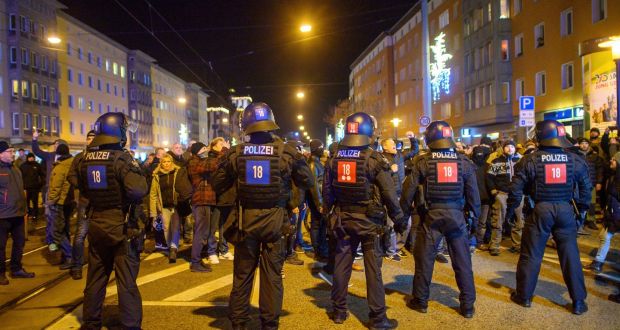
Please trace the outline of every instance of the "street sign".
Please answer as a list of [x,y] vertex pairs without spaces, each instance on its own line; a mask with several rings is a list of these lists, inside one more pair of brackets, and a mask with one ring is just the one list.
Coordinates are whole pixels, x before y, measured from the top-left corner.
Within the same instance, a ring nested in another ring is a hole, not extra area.
[[423,115],[424,116],[420,116],[419,121],[420,126],[421,126],[425,127],[429,125],[431,121],[430,117]]
[[519,127],[527,127],[535,125],[535,100],[534,96],[521,96],[519,99]]
[[533,96],[521,96],[519,99],[519,109],[522,110],[529,110],[534,111],[535,107],[535,97]]

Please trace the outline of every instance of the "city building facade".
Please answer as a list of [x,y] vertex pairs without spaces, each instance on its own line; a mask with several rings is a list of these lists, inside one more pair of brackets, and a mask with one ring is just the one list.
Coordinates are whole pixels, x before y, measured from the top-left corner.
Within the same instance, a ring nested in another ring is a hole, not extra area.
[[241,119],[243,111],[248,105],[252,103],[252,97],[248,95],[244,96],[231,96],[231,101],[235,109],[235,111],[230,118],[231,122],[231,139],[234,138],[236,142],[242,139],[242,134],[240,124]]
[[128,79],[127,83],[128,87],[128,106],[132,119],[136,121],[139,127],[135,133],[131,133],[131,137],[130,141],[132,149],[142,154],[141,155],[153,151],[153,107],[152,88],[151,67],[156,60],[140,50],[129,50],[127,56]]
[[154,105],[152,109],[153,117],[153,144],[160,147],[169,148],[175,143],[180,143],[183,145],[187,145],[189,137],[189,132],[186,111],[187,101],[185,97],[185,82],[170,72],[157,65],[153,65],[151,71],[152,81],[152,96]]
[[186,112],[188,124],[189,135],[189,139],[195,141],[199,141],[200,132],[199,103],[199,94],[201,91],[201,87],[194,83],[188,83],[185,88],[186,108]]
[[104,113],[113,112],[121,112],[128,115],[127,74],[127,49],[123,46],[74,18],[59,10],[57,18],[58,33],[62,40],[58,47],[58,67],[60,72],[59,85],[59,91],[63,98],[59,110],[61,120],[60,137],[69,143],[70,148],[74,150],[84,149],[87,132],[92,129],[97,118]]
[[2,86],[8,86],[7,91],[2,91],[4,107],[0,110],[2,137],[9,138],[11,143],[17,146],[24,146],[29,145],[34,127],[43,130],[39,139],[43,145],[50,144],[60,137],[60,127],[59,106],[61,102],[61,96],[58,90],[59,67],[57,60],[57,54],[52,44],[48,41],[48,37],[57,32],[56,14],[63,6],[56,1],[32,1],[4,0],[2,20],[3,32],[2,42],[6,51],[6,58],[1,61],[4,67],[0,73],[4,79]]
[[210,141],[216,137],[223,137],[229,139],[231,130],[230,110],[224,107],[207,107],[207,119],[208,127],[206,137],[207,137],[206,141]]

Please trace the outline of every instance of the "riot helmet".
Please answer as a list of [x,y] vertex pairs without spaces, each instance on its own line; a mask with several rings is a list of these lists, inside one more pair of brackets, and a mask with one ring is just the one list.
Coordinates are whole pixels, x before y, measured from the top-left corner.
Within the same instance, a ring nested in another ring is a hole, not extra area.
[[555,120],[544,120],[536,123],[535,132],[536,141],[538,142],[540,146],[547,147],[552,147],[567,148],[572,146],[570,142],[567,139],[566,134],[566,130],[563,124]]
[[444,149],[457,148],[453,138],[453,131],[451,126],[447,122],[443,121],[432,121],[428,126],[425,131],[424,136],[425,142],[430,149]]
[[242,115],[241,122],[241,128],[245,134],[249,134],[259,132],[268,132],[278,130],[279,128],[275,122],[275,119],[272,111],[266,103],[262,102],[253,102],[245,108]]
[[118,144],[122,147],[125,147],[127,140],[127,131],[135,133],[137,128],[134,122],[123,113],[112,112],[110,113],[106,113],[100,116],[96,121],[94,127],[95,136],[93,140],[89,145],[89,147],[98,147],[102,145],[114,144]]
[[345,124],[345,135],[340,144],[347,147],[361,147],[370,145],[372,143],[372,139],[376,126],[376,120],[372,116],[362,112],[357,112],[347,117]]

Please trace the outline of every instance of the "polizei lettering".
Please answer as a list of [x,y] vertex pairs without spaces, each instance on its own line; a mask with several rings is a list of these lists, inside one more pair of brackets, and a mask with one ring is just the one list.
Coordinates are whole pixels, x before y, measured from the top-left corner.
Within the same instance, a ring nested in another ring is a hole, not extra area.
[[88,152],[84,157],[85,160],[108,160],[110,155],[110,152],[104,151],[99,151],[95,152]]
[[458,159],[457,153],[447,151],[449,152],[431,152],[431,155],[432,159]]
[[250,155],[273,155],[274,153],[274,148],[273,146],[263,145],[247,145],[245,146],[244,147],[243,154]]
[[361,151],[359,150],[338,150],[337,157],[342,158],[359,158],[360,156]]
[[541,161],[544,162],[568,162],[568,156],[565,154],[544,154],[546,155],[541,155]]

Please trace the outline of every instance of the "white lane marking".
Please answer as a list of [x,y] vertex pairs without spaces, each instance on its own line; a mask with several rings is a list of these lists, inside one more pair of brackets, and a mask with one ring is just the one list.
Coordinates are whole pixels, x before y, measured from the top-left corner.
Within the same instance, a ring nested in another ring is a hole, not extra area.
[[188,302],[198,298],[202,296],[220,289],[232,284],[233,280],[233,275],[231,274],[219,278],[209,282],[203,284],[189,289],[174,295],[163,299],[163,301],[172,302]]
[[225,302],[215,302],[193,301],[143,301],[142,304],[144,306],[165,306],[188,307],[227,307],[229,303]]
[[[166,277],[171,276],[184,271],[189,270],[189,263],[184,263],[177,266],[173,267],[157,272],[146,275],[138,278],[136,282],[138,286],[140,286],[160,279]],[[117,285],[112,285],[107,287],[106,292],[106,297],[112,296],[117,294]]]
[[[22,254],[22,256],[28,255],[35,252],[39,251],[48,247],[48,245],[45,245],[35,249]],[[11,259],[9,257],[7,260],[6,258],[6,263],[9,263]]]
[[152,253],[142,260],[144,261],[148,261],[164,257],[166,255],[158,251]]
[[321,270],[318,274],[318,276],[326,282],[331,286],[333,286],[333,285],[332,281],[329,280],[327,276],[328,275],[325,275]]
[[598,273],[600,274],[595,274],[595,277],[600,277],[611,280],[616,282],[620,282],[620,276],[610,274],[606,273]]

